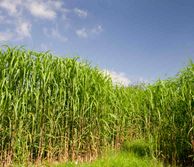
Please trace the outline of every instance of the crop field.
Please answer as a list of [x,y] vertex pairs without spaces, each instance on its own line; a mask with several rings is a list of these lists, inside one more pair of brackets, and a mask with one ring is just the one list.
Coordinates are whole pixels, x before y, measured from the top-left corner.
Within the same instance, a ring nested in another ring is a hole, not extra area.
[[45,161],[76,161],[81,162],[94,160],[105,152],[111,149],[120,149],[127,142],[131,143],[137,140],[142,140],[147,144],[145,148],[149,150],[149,155],[165,163],[173,165],[193,166],[194,153],[194,64],[191,62],[174,77],[164,80],[159,80],[152,84],[142,84],[132,85],[127,87],[113,84],[110,76],[106,76],[98,67],[91,67],[88,63],[77,61],[77,58],[72,59],[68,58],[55,57],[49,53],[40,53],[20,48],[13,48],[5,47],[0,50],[0,161],[3,166],[20,165],[27,166]]

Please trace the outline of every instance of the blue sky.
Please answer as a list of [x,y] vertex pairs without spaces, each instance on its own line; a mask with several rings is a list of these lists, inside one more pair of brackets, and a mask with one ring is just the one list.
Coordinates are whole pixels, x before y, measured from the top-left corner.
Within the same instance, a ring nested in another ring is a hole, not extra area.
[[78,56],[82,59],[86,59],[94,66],[99,66],[102,70],[106,70],[115,80],[119,80],[125,84],[141,81],[152,82],[157,79],[175,75],[180,69],[187,65],[189,58],[194,60],[194,1],[190,0],[124,0],[36,0],[0,0],[0,44],[23,45],[27,48],[39,51],[45,51],[49,50],[53,53],[60,56]]

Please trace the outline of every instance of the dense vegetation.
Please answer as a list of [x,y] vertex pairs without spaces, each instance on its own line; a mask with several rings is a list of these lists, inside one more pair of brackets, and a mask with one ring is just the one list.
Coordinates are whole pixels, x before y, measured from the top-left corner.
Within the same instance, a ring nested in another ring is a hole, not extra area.
[[125,141],[132,141],[137,139],[141,139],[147,142],[149,146],[150,154],[169,163],[176,164],[192,165],[194,153],[194,119],[193,115],[194,111],[194,65],[192,62],[184,69],[173,78],[165,80],[160,80],[151,85],[140,85],[124,87],[119,85],[114,85],[109,76],[105,76],[98,68],[92,68],[88,63],[81,63],[74,59],[54,57],[49,53],[39,53],[19,48],[7,48],[0,50],[0,162],[7,164],[14,163],[27,164],[31,162],[40,161],[45,159],[50,160],[76,160],[81,161],[94,159],[103,151],[110,148],[118,148]]

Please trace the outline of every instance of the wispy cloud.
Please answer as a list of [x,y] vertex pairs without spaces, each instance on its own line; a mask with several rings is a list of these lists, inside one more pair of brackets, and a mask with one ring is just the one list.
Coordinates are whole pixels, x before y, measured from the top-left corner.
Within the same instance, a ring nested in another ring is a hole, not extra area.
[[0,8],[6,11],[8,15],[15,17],[19,17],[18,16],[23,18],[26,14],[26,12],[30,13],[33,16],[42,19],[46,19],[51,20],[56,18],[57,12],[59,12],[64,15],[64,13],[67,13],[68,9],[64,8],[63,4],[61,1],[45,0],[13,0],[0,0]]
[[86,38],[95,34],[100,34],[103,30],[102,26],[100,25],[98,25],[90,29],[83,28],[79,29],[78,29],[75,31],[76,35],[80,38]]
[[56,11],[50,6],[46,3],[42,3],[37,1],[34,1],[28,5],[26,5],[27,8],[33,16],[44,19],[54,19],[56,16]]
[[107,70],[102,71],[105,73],[103,74],[110,76],[112,79],[113,83],[121,85],[128,86],[131,82],[131,80],[127,77],[125,73],[121,72],[118,72]]
[[32,38],[32,32],[34,24],[40,21],[45,20],[49,25],[49,21],[51,26],[52,27],[46,28],[44,33],[48,36],[60,40],[61,42],[65,42],[68,40],[58,29],[54,28],[52,24],[55,22],[60,21],[64,23],[63,29],[66,30],[71,28],[71,31],[75,31],[76,35],[80,38],[87,38],[100,33],[104,30],[101,25],[97,25],[93,27],[89,28],[85,27],[88,25],[76,29],[75,25],[72,25],[69,15],[76,15],[80,18],[75,19],[83,18],[87,18],[88,14],[86,10],[81,9],[77,7],[70,9],[66,8],[63,1],[49,0],[0,0],[0,25],[6,26],[11,31],[12,35],[7,34],[7,32],[1,32],[1,39],[12,40],[14,36],[15,40],[22,40],[26,38]]
[[[5,11],[1,13],[1,17],[0,19],[2,24],[7,25],[5,26],[9,27],[9,32],[7,32],[7,30],[1,34],[1,41],[2,39],[11,40],[21,40],[27,37],[30,37],[31,35],[31,25],[30,21],[23,21],[25,20],[23,16],[23,8],[25,3],[21,3],[24,1],[22,0],[13,0],[15,1],[9,0],[1,0],[0,3],[0,9],[2,9]],[[4,36],[2,35],[3,33],[4,35]]]
[[58,29],[57,28],[53,28],[49,29],[45,27],[44,29],[43,27],[43,33],[48,37],[54,38],[63,42],[69,41],[67,40],[69,39],[61,34],[60,33]]
[[59,41],[65,42],[69,39],[68,38],[63,36],[64,35],[60,34],[58,30],[53,28],[52,30],[51,28],[51,36],[55,38],[61,40]]
[[13,0],[15,1],[11,0],[1,0],[0,3],[0,7],[3,8],[3,9],[8,11],[8,14],[13,16],[14,14],[15,16],[19,14],[19,7],[18,9],[19,5],[23,4],[22,3],[22,0]]
[[87,11],[79,9],[80,8],[75,8],[74,11],[76,15],[82,18],[86,18],[88,14]]
[[88,37],[88,33],[89,33],[85,28],[81,28],[81,29],[76,30],[76,35],[81,38],[87,38]]
[[31,23],[26,21],[19,21],[17,26],[16,27],[16,32],[18,36],[19,39],[23,39],[27,37],[31,37]]
[[[34,1],[28,0],[0,0],[0,24],[5,24],[8,28],[8,25],[10,30],[12,34],[13,35],[10,35],[6,32],[1,32],[1,40],[9,40],[13,39],[12,37],[14,36],[14,39],[19,40],[23,40],[23,39],[31,37],[31,29],[33,24],[33,20],[28,18],[27,17],[26,13],[30,14],[34,17],[40,19],[52,20],[56,18],[57,12],[59,12],[60,11],[64,16],[67,11],[66,9],[62,7],[62,2],[49,0],[48,1],[44,0],[32,0]],[[58,32],[53,30],[51,34],[62,41],[66,40],[65,38],[61,37],[59,33]]]
[[98,25],[92,29],[91,32],[97,34],[101,33],[103,30],[102,26],[100,25]]

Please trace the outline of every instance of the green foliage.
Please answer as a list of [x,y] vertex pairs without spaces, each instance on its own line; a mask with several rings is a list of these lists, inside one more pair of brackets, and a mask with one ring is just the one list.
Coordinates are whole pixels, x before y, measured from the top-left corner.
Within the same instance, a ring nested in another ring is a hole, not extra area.
[[145,131],[148,131],[147,137],[155,141],[156,145],[156,153],[160,156],[174,164],[180,164],[178,163],[188,164],[186,163],[192,164],[193,162],[192,158],[193,154],[193,145],[191,144],[193,141],[193,129],[194,97],[194,64],[191,64],[179,73],[176,78],[172,78],[168,80],[164,81],[159,81],[152,85],[148,87],[147,92],[147,109],[146,116],[144,120],[147,120],[145,127]]
[[151,85],[140,85],[124,87],[112,84],[110,77],[106,76],[97,68],[93,68],[87,63],[78,62],[76,58],[72,59],[55,57],[48,53],[39,53],[32,51],[28,51],[22,48],[12,48],[0,49],[0,158],[0,162],[7,164],[15,163],[26,164],[44,160],[60,160],[65,159],[82,161],[97,157],[105,150],[111,148],[118,148],[126,140],[131,141],[144,138],[149,144],[149,152],[146,145],[134,144],[128,148],[140,155],[151,154],[173,164],[193,165],[194,149],[194,121],[193,117],[194,109],[194,65],[192,62],[175,77],[162,81],[160,80]]

